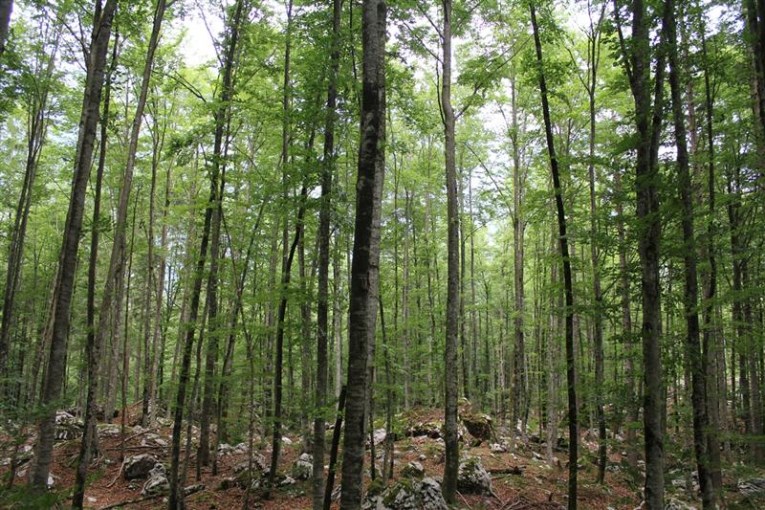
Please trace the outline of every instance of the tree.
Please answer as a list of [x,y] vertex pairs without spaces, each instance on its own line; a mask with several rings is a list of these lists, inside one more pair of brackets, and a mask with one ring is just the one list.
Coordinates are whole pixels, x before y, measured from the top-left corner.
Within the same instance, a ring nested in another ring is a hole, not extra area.
[[[614,0],[614,15],[619,34],[623,62],[634,100],[635,122],[637,131],[635,164],[638,230],[638,248],[641,270],[641,293],[643,310],[641,332],[643,351],[644,379],[644,394],[643,399],[646,466],[645,497],[648,508],[662,508],[664,500],[664,439],[662,419],[664,404],[664,388],[662,375],[660,281],[659,277],[661,224],[659,212],[658,153],[663,116],[662,111],[665,67],[665,57],[662,44],[656,53],[655,76],[651,80],[652,54],[650,40],[651,19],[646,3],[642,0],[636,0],[631,3],[632,33],[629,47],[622,33],[622,20],[619,2]],[[652,99],[651,90],[652,81],[654,86]]]
[[361,134],[358,161],[358,174],[356,188],[356,213],[352,259],[349,316],[348,380],[342,471],[342,483],[341,509],[346,510],[358,509],[361,505],[367,394],[368,343],[374,326],[370,320],[371,296],[369,280],[372,263],[371,245],[375,236],[374,225],[375,191],[378,185],[379,156],[385,139],[383,102],[385,87],[383,67],[385,46],[384,40],[386,8],[385,2],[381,0],[364,0],[362,12],[362,44],[363,48],[362,71]]
[[47,486],[53,446],[55,426],[55,408],[64,380],[66,341],[69,329],[70,311],[80,235],[84,213],[85,191],[90,172],[96,129],[100,116],[100,100],[112,23],[117,4],[116,0],[106,0],[105,4],[97,2],[94,11],[94,22],[89,46],[86,78],[76,153],[72,187],[53,298],[50,355],[41,400],[45,411],[39,423],[38,442],[35,449],[35,460],[30,473],[30,483],[40,491]]
[[568,403],[569,449],[568,510],[577,509],[578,415],[576,392],[576,364],[574,348],[574,308],[572,273],[566,218],[558,158],[556,152],[544,68],[542,47],[536,13],[535,2],[530,2],[530,12],[538,70],[539,85],[545,129],[545,135],[554,189],[557,218],[559,247],[562,261],[565,299],[565,338]]
[[663,28],[666,32],[668,54],[669,76],[677,157],[676,165],[678,175],[677,182],[681,205],[681,219],[683,240],[684,268],[684,310],[686,318],[686,354],[691,374],[692,384],[692,396],[694,448],[702,497],[703,508],[716,508],[714,490],[711,482],[706,432],[708,425],[705,390],[706,376],[702,359],[698,310],[698,277],[696,243],[694,233],[694,211],[685,121],[685,108],[682,98],[681,71],[679,62],[675,7],[673,0],[665,0]]
[[444,130],[444,150],[447,196],[447,288],[445,358],[445,442],[446,446],[443,491],[445,500],[450,504],[455,502],[456,496],[459,461],[459,447],[457,439],[457,351],[460,296],[459,269],[459,210],[455,156],[455,116],[451,101],[451,92],[452,72],[451,67],[452,45],[452,0],[443,0],[442,61],[441,107]]
[[9,33],[10,20],[13,8],[13,0],[0,0],[0,58],[5,51],[7,41]]
[[330,227],[332,204],[332,185],[335,156],[334,136],[337,98],[337,83],[339,63],[339,37],[342,8],[342,0],[333,0],[330,60],[330,66],[328,79],[321,184],[321,202],[319,216],[318,247],[317,336],[316,380],[314,409],[315,413],[313,435],[313,510],[322,510],[324,505],[325,409],[327,398],[328,369],[329,297]]

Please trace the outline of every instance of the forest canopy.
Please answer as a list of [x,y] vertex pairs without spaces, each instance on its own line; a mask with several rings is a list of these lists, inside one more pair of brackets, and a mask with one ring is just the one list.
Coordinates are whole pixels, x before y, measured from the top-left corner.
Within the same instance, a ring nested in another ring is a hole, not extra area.
[[[0,0],[0,465],[1,507],[198,508],[227,505],[310,508],[556,508],[754,508],[765,503],[765,258],[765,192],[765,2],[761,0],[321,0]],[[126,479],[146,461],[140,498]]]

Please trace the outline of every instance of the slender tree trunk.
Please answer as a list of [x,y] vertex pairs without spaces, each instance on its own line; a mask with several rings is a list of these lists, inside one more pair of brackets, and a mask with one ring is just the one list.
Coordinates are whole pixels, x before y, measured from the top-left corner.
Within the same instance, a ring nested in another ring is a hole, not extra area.
[[86,189],[91,167],[96,129],[100,116],[100,101],[113,16],[117,5],[116,0],[108,0],[102,8],[100,1],[95,5],[94,23],[88,55],[87,70],[71,194],[60,255],[58,273],[55,285],[50,354],[41,400],[45,411],[39,423],[38,441],[35,450],[35,460],[30,472],[30,484],[38,490],[44,490],[47,485],[54,439],[56,402],[59,398],[64,379],[67,337],[68,333],[80,234],[83,220]]
[[621,14],[617,0],[615,0],[615,14],[625,60],[625,64],[635,104],[635,117],[637,132],[636,188],[637,200],[637,217],[639,221],[638,243],[641,271],[643,365],[644,375],[644,395],[643,399],[646,463],[645,500],[648,508],[663,508],[664,498],[664,467],[663,422],[665,403],[662,370],[661,345],[661,317],[659,263],[661,227],[659,209],[658,170],[658,150],[661,132],[665,57],[660,43],[655,69],[653,102],[651,98],[651,64],[650,29],[651,23],[646,4],[643,0],[634,0],[631,5],[632,21],[632,36],[628,50],[621,34]]
[[313,510],[322,510],[324,503],[325,414],[325,409],[327,398],[328,359],[329,305],[329,278],[332,196],[332,185],[335,163],[334,130],[336,115],[337,89],[337,78],[339,67],[339,40],[342,9],[342,0],[333,0],[332,19],[332,44],[330,58],[330,67],[328,81],[321,181],[321,200],[319,216],[319,237],[317,307],[317,351],[313,438]]
[[703,508],[711,509],[716,507],[714,490],[711,481],[708,463],[706,432],[708,424],[705,397],[705,376],[700,341],[700,328],[698,312],[698,278],[696,245],[694,231],[692,188],[685,122],[685,106],[682,100],[682,90],[677,43],[678,39],[677,34],[674,0],[665,0],[663,27],[666,32],[668,53],[669,72],[675,139],[677,154],[678,187],[682,211],[681,220],[683,240],[684,274],[684,312],[686,320],[686,356],[690,371],[693,414],[694,449],[701,491]]
[[0,56],[1,58],[5,50],[8,38],[10,25],[10,20],[13,8],[13,0],[0,0]]
[[101,346],[104,342],[108,325],[108,317],[116,282],[120,279],[119,274],[124,271],[125,257],[125,244],[128,210],[141,125],[151,77],[155,51],[158,45],[161,28],[166,6],[165,0],[157,0],[153,21],[153,25],[144,66],[140,91],[130,135],[126,166],[119,195],[114,238],[109,268],[102,296],[98,326],[92,344],[88,346],[88,394],[85,415],[86,432],[83,437],[78,466],[74,503],[78,508],[82,507],[87,470],[90,459],[92,442],[95,437],[95,428],[96,420],[95,411]]
[[[55,29],[53,46],[46,65],[38,78],[42,85],[37,93],[32,96],[29,106],[27,126],[27,151],[24,178],[14,217],[14,223],[9,248],[2,314],[2,321],[0,325],[0,393],[1,397],[10,396],[11,386],[2,379],[10,375],[10,370],[6,373],[8,360],[10,355],[10,334],[14,320],[14,308],[17,290],[19,285],[27,227],[32,201],[32,192],[36,177],[40,155],[47,133],[49,106],[48,98],[51,78],[56,66],[56,61],[63,24]],[[8,7],[10,13],[11,2],[0,0],[0,22],[2,22],[3,9]],[[0,27],[0,56],[2,53],[2,27]],[[16,369],[17,377],[21,376],[20,369]]]
[[567,233],[567,227],[558,160],[556,154],[548,97],[548,93],[544,70],[542,48],[534,4],[532,2],[530,9],[539,77],[539,86],[545,127],[546,139],[555,195],[558,227],[559,246],[562,258],[565,301],[565,332],[566,366],[568,393],[569,453],[568,510],[577,509],[577,474],[578,452],[578,414],[576,392],[576,381],[574,343],[574,310],[572,273]]
[[210,464],[210,422],[213,414],[215,387],[215,368],[217,363],[219,334],[220,328],[218,314],[218,291],[221,227],[223,210],[222,204],[225,181],[227,145],[227,129],[230,112],[230,104],[234,94],[234,72],[236,56],[244,8],[244,0],[238,0],[228,28],[227,45],[223,64],[220,102],[214,117],[215,128],[211,175],[220,176],[220,182],[215,182],[215,188],[211,187],[210,207],[212,207],[210,257],[210,268],[208,276],[206,299],[206,307],[208,311],[208,341],[205,358],[205,374],[200,425],[200,439],[198,453],[198,461],[203,467]]
[[[593,343],[595,363],[595,384],[596,416],[599,442],[598,449],[598,470],[597,479],[598,483],[604,483],[607,460],[607,448],[606,425],[603,397],[605,379],[604,368],[603,325],[604,312],[601,279],[601,261],[600,232],[597,207],[595,155],[596,133],[596,95],[600,48],[601,25],[605,12],[606,5],[604,2],[597,22],[590,21],[590,31],[587,35],[588,43],[588,74],[586,84],[589,102],[588,176],[589,182],[590,216],[590,255],[593,277],[594,314],[593,319]],[[588,9],[592,8],[588,3]]]
[[[513,75],[511,79],[511,99],[512,103],[511,124],[511,137],[513,160],[513,212],[512,216],[513,230],[513,281],[515,313],[513,315],[514,351],[512,367],[512,426],[514,430],[523,419],[527,390],[525,386],[525,350],[524,325],[525,303],[524,274],[524,241],[525,221],[523,213],[524,184],[525,180],[521,166],[521,151],[519,139],[519,127],[517,115],[517,88],[516,79]],[[525,427],[521,426],[521,436],[526,437]]]
[[[708,211],[706,255],[709,267],[706,287],[704,293],[702,351],[705,357],[703,361],[706,365],[704,372],[706,376],[706,401],[709,426],[707,434],[707,449],[709,453],[709,464],[712,484],[715,495],[721,498],[723,494],[719,438],[718,433],[726,429],[725,420],[721,420],[721,415],[725,416],[725,408],[727,404],[724,387],[722,392],[718,392],[718,374],[722,373],[717,368],[718,361],[724,361],[724,346],[719,341],[719,334],[715,327],[714,314],[714,302],[717,286],[717,266],[715,242],[717,235],[716,220],[716,200],[714,129],[714,104],[709,74],[704,28],[702,32],[702,53],[704,60],[704,69],[706,125],[708,159],[707,166]],[[723,374],[719,376],[719,381],[724,384],[725,378]],[[720,402],[720,393],[724,397]]]
[[365,0],[363,4],[362,28],[363,62],[363,83],[361,113],[361,141],[359,149],[355,229],[351,275],[349,322],[348,384],[342,469],[342,485],[341,506],[342,510],[357,510],[361,505],[365,432],[365,409],[367,401],[367,359],[369,352],[371,301],[372,297],[369,280],[375,264],[371,250],[375,237],[375,199],[378,187],[379,156],[384,140],[384,74],[381,69],[384,64],[385,3],[380,0]]
[[444,129],[444,150],[447,196],[447,259],[448,263],[445,354],[445,443],[446,447],[444,473],[443,494],[448,505],[456,502],[457,479],[459,464],[459,447],[457,435],[457,358],[458,324],[460,301],[460,283],[459,264],[460,256],[459,223],[459,205],[455,156],[455,116],[451,101],[452,70],[451,66],[452,50],[452,0],[443,0],[442,57],[442,76],[441,99],[442,117]]

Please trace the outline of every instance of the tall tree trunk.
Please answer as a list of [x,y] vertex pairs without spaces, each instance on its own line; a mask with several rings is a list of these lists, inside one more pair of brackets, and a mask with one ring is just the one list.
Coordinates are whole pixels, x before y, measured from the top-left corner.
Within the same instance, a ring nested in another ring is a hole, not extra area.
[[[510,139],[512,146],[513,172],[513,212],[512,216],[513,232],[513,278],[514,300],[513,328],[514,340],[512,371],[512,426],[514,430],[523,419],[527,392],[525,385],[525,340],[524,325],[525,303],[524,274],[524,241],[525,221],[523,212],[524,188],[525,176],[523,175],[519,134],[517,95],[518,95],[516,77],[511,76],[511,99],[512,103]],[[521,427],[522,437],[526,436],[525,423]]]
[[[96,343],[96,326],[95,291],[97,276],[97,266],[100,229],[100,218],[101,196],[107,149],[109,113],[112,79],[113,74],[116,68],[118,55],[118,34],[115,33],[110,67],[105,78],[103,115],[101,121],[99,153],[96,178],[88,272],[87,307],[87,319],[86,361],[88,369],[88,381],[98,376],[94,370],[100,361],[95,355],[97,354]],[[84,483],[87,472],[87,465],[83,463],[82,467],[78,465],[73,501],[73,507],[82,508],[84,493]],[[95,434],[95,428],[86,427],[85,434]],[[92,399],[97,395],[94,388]],[[97,436],[88,441],[97,441]],[[84,455],[82,450],[80,456]]]
[[[170,182],[170,165],[166,172],[162,211],[159,265],[156,278],[150,278],[146,296],[147,306],[147,315],[151,315],[153,306],[153,323],[148,320],[152,328],[147,328],[146,337],[146,348],[150,351],[149,362],[145,366],[143,403],[142,408],[142,422],[146,428],[152,423],[156,415],[157,388],[160,383],[160,369],[162,362],[163,345],[161,345],[163,325],[162,316],[166,270],[167,224],[168,205]],[[147,264],[152,275],[155,263],[153,253],[154,242],[153,227],[155,215],[155,199],[157,180],[157,173],[162,155],[167,126],[166,122],[160,127],[159,122],[155,121],[152,131],[152,170],[149,213]],[[156,105],[152,114],[153,119],[160,116]]]
[[[2,314],[2,321],[0,325],[0,396],[4,397],[10,395],[10,383],[2,379],[9,375],[7,364],[10,353],[10,334],[13,324],[16,294],[19,284],[27,227],[32,201],[32,191],[35,183],[40,155],[47,131],[48,119],[50,81],[56,66],[56,61],[63,25],[55,28],[53,46],[46,65],[37,78],[41,84],[39,90],[32,94],[28,112],[27,151],[24,178],[14,217],[14,223],[9,248]],[[0,22],[2,24],[3,10],[7,8],[10,17],[11,2],[0,0]],[[2,26],[0,26],[0,56],[3,49]],[[21,373],[15,375],[20,378]],[[42,65],[42,60],[37,64]]]
[[71,194],[58,267],[58,273],[55,286],[49,360],[40,403],[46,408],[39,422],[38,441],[35,450],[35,460],[30,473],[30,483],[38,490],[43,490],[47,485],[53,447],[55,426],[55,403],[59,398],[64,379],[67,340],[80,234],[83,220],[86,189],[91,167],[96,129],[100,116],[100,101],[113,16],[117,6],[117,0],[107,0],[104,6],[97,2],[94,13],[94,23],[88,55],[87,69]]
[[5,50],[9,33],[10,24],[10,20],[13,8],[13,0],[0,0],[0,56],[1,58]]
[[359,148],[355,228],[351,274],[349,322],[348,384],[342,469],[342,485],[341,506],[342,510],[357,510],[361,505],[365,432],[365,409],[367,401],[367,361],[371,326],[370,315],[372,297],[369,279],[374,270],[371,249],[375,236],[375,197],[378,186],[379,155],[384,141],[384,74],[381,69],[384,63],[385,2],[380,0],[364,0],[362,22],[363,70],[363,83],[361,113],[361,142]]
[[282,419],[283,369],[284,333],[286,314],[288,302],[288,290],[291,278],[291,271],[297,246],[301,237],[307,198],[307,189],[304,183],[300,195],[300,203],[297,214],[294,237],[287,251],[288,255],[284,265],[281,281],[281,296],[278,311],[275,351],[274,406],[274,413],[272,447],[272,454],[270,463],[269,482],[266,494],[266,500],[270,496],[269,491],[275,486],[282,439]]
[[459,264],[460,256],[459,223],[459,204],[455,155],[455,116],[451,101],[452,63],[452,0],[443,0],[442,57],[442,75],[441,102],[444,137],[445,174],[447,193],[447,292],[445,358],[445,457],[443,495],[448,504],[455,504],[459,461],[459,447],[457,435],[457,359],[458,325],[460,302],[460,283]]
[[530,9],[538,69],[539,86],[541,98],[547,146],[554,188],[557,216],[559,244],[563,268],[565,303],[565,338],[568,405],[569,445],[568,510],[577,509],[578,420],[578,414],[576,394],[576,380],[574,344],[574,311],[572,273],[568,241],[566,220],[558,160],[556,154],[548,97],[548,91],[544,71],[543,55],[535,8],[532,2]]
[[322,510],[324,502],[325,414],[325,408],[327,401],[329,311],[329,275],[333,172],[335,165],[334,130],[336,115],[337,91],[337,78],[339,67],[339,40],[342,9],[342,0],[333,0],[332,19],[332,36],[326,106],[321,184],[321,198],[318,235],[319,237],[317,307],[317,350],[315,400],[314,405],[313,452],[313,510]]
[[[705,291],[704,290],[702,351],[704,355],[706,382],[706,401],[708,417],[707,447],[709,454],[709,466],[714,493],[722,498],[722,480],[720,450],[718,432],[725,431],[725,420],[721,420],[721,415],[725,416],[727,403],[724,388],[725,376],[717,365],[719,360],[724,360],[724,346],[719,341],[719,335],[714,324],[714,302],[717,286],[717,267],[715,241],[717,235],[716,220],[716,199],[714,129],[714,103],[707,58],[705,26],[702,30],[702,52],[704,63],[704,71],[707,148],[708,154],[707,171],[708,211],[706,255],[709,267]],[[718,393],[718,375],[723,391]]]
[[650,44],[650,29],[651,23],[645,2],[641,0],[634,0],[631,5],[632,21],[632,36],[629,50],[621,33],[621,14],[618,1],[614,0],[614,10],[624,57],[624,62],[635,104],[635,118],[637,133],[636,187],[637,203],[637,217],[639,221],[638,248],[641,268],[642,322],[641,333],[643,348],[644,390],[643,402],[646,463],[645,498],[648,508],[663,508],[664,496],[664,472],[663,418],[665,405],[662,369],[660,325],[661,321],[659,258],[661,229],[659,207],[658,172],[658,152],[662,120],[665,57],[660,43],[656,61],[654,82],[654,96],[651,100],[651,74],[652,54]]
[[85,413],[85,422],[86,432],[83,436],[79,458],[74,503],[79,509],[82,505],[87,467],[90,461],[91,447],[95,435],[96,415],[96,397],[98,389],[98,371],[100,360],[100,352],[108,327],[108,318],[116,283],[120,278],[120,273],[124,271],[125,257],[126,231],[128,216],[128,210],[139,138],[152,71],[155,51],[158,45],[160,33],[166,7],[166,0],[157,0],[154,14],[152,30],[146,56],[139,96],[131,129],[126,165],[118,200],[118,206],[113,245],[100,308],[98,325],[92,345],[88,345],[88,393]]
[[218,291],[221,227],[223,210],[222,204],[225,181],[227,145],[227,130],[230,111],[230,104],[234,94],[234,68],[244,8],[244,0],[237,0],[228,30],[228,37],[223,64],[222,75],[221,94],[218,108],[214,115],[215,128],[211,175],[220,176],[220,180],[215,189],[211,188],[210,206],[212,210],[211,226],[210,267],[207,284],[206,305],[208,312],[208,341],[205,358],[205,374],[200,425],[200,439],[198,453],[199,464],[206,467],[210,461],[210,423],[213,415],[215,384],[215,368],[218,356],[218,345],[220,325],[218,323]]
[[685,121],[685,106],[682,99],[681,73],[678,54],[678,41],[674,0],[665,0],[663,27],[666,34],[675,141],[677,152],[676,164],[678,175],[677,183],[681,202],[681,222],[683,239],[684,275],[684,312],[686,320],[686,356],[691,376],[691,389],[692,397],[694,448],[701,491],[703,508],[711,509],[716,507],[715,496],[711,481],[708,463],[706,432],[708,424],[705,397],[705,376],[700,341],[700,328],[698,312],[698,277],[696,244],[694,231],[692,187]]
[[598,470],[597,479],[598,483],[604,483],[607,460],[607,448],[606,425],[603,397],[605,379],[604,368],[603,324],[604,315],[603,296],[601,281],[601,262],[600,231],[598,218],[596,190],[595,148],[596,140],[596,93],[600,52],[601,28],[606,6],[604,2],[597,22],[590,21],[590,30],[587,35],[588,45],[588,73],[586,84],[588,95],[589,111],[588,170],[590,209],[590,254],[593,277],[594,314],[593,319],[593,343],[595,363],[595,384],[596,416],[598,431]]

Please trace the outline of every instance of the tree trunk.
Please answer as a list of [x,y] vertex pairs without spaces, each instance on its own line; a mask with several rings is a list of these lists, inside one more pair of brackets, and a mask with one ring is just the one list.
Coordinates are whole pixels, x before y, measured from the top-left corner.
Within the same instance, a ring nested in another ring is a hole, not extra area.
[[537,21],[535,7],[533,2],[530,6],[530,10],[535,46],[539,77],[539,85],[545,128],[546,139],[555,195],[558,228],[559,246],[562,259],[564,283],[565,303],[565,332],[566,366],[568,393],[569,453],[568,510],[573,510],[577,508],[578,419],[576,392],[576,381],[574,343],[574,311],[572,273],[567,234],[567,227],[559,168],[554,142],[553,131],[548,100],[548,93],[544,70],[542,48]]
[[[645,498],[648,508],[663,508],[664,496],[664,473],[663,416],[665,407],[661,352],[661,320],[659,258],[661,228],[659,208],[658,169],[658,151],[662,120],[662,113],[665,57],[663,51],[659,51],[655,68],[653,102],[650,95],[652,58],[650,42],[650,20],[645,2],[641,0],[634,0],[631,5],[632,19],[632,38],[629,50],[620,34],[624,62],[635,104],[635,118],[637,133],[636,184],[638,229],[638,249],[641,269],[642,319],[641,333],[643,349],[644,389],[643,403],[646,462]],[[617,25],[621,35],[621,14],[618,4],[615,0],[615,14]]]
[[225,180],[227,145],[227,129],[230,111],[230,104],[234,94],[233,75],[245,0],[238,0],[228,28],[229,32],[222,72],[221,94],[217,110],[214,115],[215,128],[211,175],[220,176],[220,182],[215,182],[215,188],[211,187],[210,206],[212,210],[211,226],[210,267],[207,284],[206,303],[208,314],[208,341],[205,358],[205,374],[200,425],[200,439],[198,453],[198,463],[206,467],[210,461],[210,422],[213,414],[215,387],[215,368],[217,363],[219,332],[220,328],[218,314],[218,272],[220,260],[220,246],[223,192],[225,185]]
[[686,358],[691,376],[691,389],[692,397],[694,448],[701,491],[703,508],[711,509],[716,507],[715,496],[711,481],[708,463],[706,432],[708,425],[705,396],[705,386],[706,380],[700,342],[700,328],[698,312],[698,277],[696,244],[694,232],[692,187],[685,121],[685,106],[682,100],[682,91],[677,44],[677,33],[674,0],[665,0],[663,28],[666,32],[674,130],[677,153],[676,165],[678,174],[677,182],[681,205],[681,222],[683,239],[684,275],[684,312],[686,320]]
[[363,58],[363,83],[361,113],[361,142],[359,148],[355,230],[351,271],[349,323],[348,383],[342,470],[342,485],[341,506],[342,510],[355,510],[361,507],[365,430],[365,410],[367,399],[367,362],[371,324],[370,317],[372,292],[369,279],[374,270],[371,249],[375,236],[375,204],[380,154],[384,140],[384,74],[381,69],[384,64],[385,3],[380,0],[365,0],[363,4],[362,30]]
[[86,189],[91,167],[96,129],[100,116],[100,101],[113,16],[117,5],[116,0],[107,0],[102,9],[100,1],[95,6],[94,23],[88,55],[87,70],[71,193],[58,267],[58,274],[55,286],[50,355],[41,400],[46,410],[39,422],[38,442],[35,449],[35,460],[30,473],[30,483],[37,490],[44,490],[47,485],[53,447],[55,426],[55,403],[59,398],[64,379],[67,337],[69,329],[71,303],[74,286],[79,241],[83,218]]
[[10,28],[10,20],[13,8],[13,0],[0,0],[0,56],[1,58],[5,50]]
[[332,41],[328,82],[321,181],[321,201],[319,215],[318,241],[319,245],[317,304],[317,341],[316,380],[314,410],[313,447],[313,468],[312,472],[313,490],[313,510],[322,510],[324,503],[325,414],[325,409],[327,398],[328,363],[329,301],[329,278],[332,195],[332,183],[335,163],[334,130],[336,114],[337,90],[337,78],[339,67],[339,40],[342,9],[342,0],[333,0],[332,19]]
[[[709,467],[714,493],[722,498],[722,479],[719,438],[718,433],[726,430],[726,421],[720,418],[726,414],[727,400],[724,389],[725,378],[718,366],[719,361],[724,362],[724,345],[720,342],[719,333],[715,328],[714,313],[714,302],[717,286],[717,267],[715,241],[717,234],[715,217],[716,213],[715,151],[714,142],[714,104],[709,74],[704,28],[702,32],[702,54],[704,62],[704,72],[707,144],[708,156],[707,171],[708,205],[707,242],[706,251],[709,268],[704,294],[702,351],[705,357],[703,361],[706,365],[704,371],[706,378],[706,401],[709,427],[707,434],[707,449],[709,453]],[[723,391],[718,393],[718,375]]]
[[154,14],[152,31],[147,51],[146,60],[143,71],[140,92],[131,129],[126,165],[118,200],[118,206],[113,245],[100,308],[98,326],[92,344],[88,346],[88,394],[85,415],[86,432],[83,437],[79,458],[74,504],[81,508],[84,495],[85,479],[90,458],[92,441],[95,437],[96,416],[95,411],[101,347],[104,341],[108,327],[108,318],[116,283],[120,278],[120,273],[124,271],[126,234],[129,203],[139,138],[145,105],[148,93],[155,53],[158,43],[166,6],[165,0],[157,0]]
[[[32,202],[32,192],[36,177],[41,150],[46,137],[48,123],[49,105],[48,99],[51,78],[54,71],[63,25],[55,28],[54,42],[47,64],[38,79],[42,86],[32,98],[28,107],[27,155],[23,182],[15,213],[9,248],[2,314],[2,321],[0,325],[0,399],[10,395],[11,387],[5,380],[10,381],[13,376],[21,377],[20,368],[13,375],[7,365],[10,354],[10,334],[13,324],[16,293],[19,285],[27,226]],[[0,56],[2,55],[4,40],[2,30],[3,15],[10,16],[12,1],[0,0]]]
[[451,67],[452,49],[452,0],[443,0],[442,57],[442,72],[441,105],[443,115],[445,171],[447,194],[447,262],[448,266],[446,320],[445,363],[445,457],[443,494],[448,505],[456,502],[457,481],[459,462],[459,447],[457,435],[457,350],[460,304],[460,271],[459,205],[455,156],[455,116],[451,101],[452,71]]

